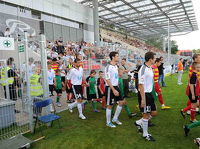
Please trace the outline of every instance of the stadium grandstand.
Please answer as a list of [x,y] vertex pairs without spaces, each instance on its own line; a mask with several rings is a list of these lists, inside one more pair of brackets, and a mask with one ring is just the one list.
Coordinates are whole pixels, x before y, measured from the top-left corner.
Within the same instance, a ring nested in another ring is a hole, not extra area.
[[[93,119],[98,125],[104,125],[95,120],[100,120],[104,121],[106,112],[106,119],[109,105],[108,99],[103,99],[106,95],[105,86],[109,84],[106,79],[109,75],[105,72],[112,61],[112,52],[116,52],[119,56],[119,62],[116,63],[117,76],[113,77],[118,79],[117,81],[119,86],[120,69],[124,70],[122,75],[128,83],[123,83],[124,87],[124,92],[131,96],[124,95],[131,104],[124,105],[129,112],[128,118],[134,117],[136,113],[132,113],[127,109],[127,105],[136,106],[136,100],[132,101],[132,98],[137,98],[139,91],[137,81],[139,80],[138,75],[141,66],[146,60],[145,53],[155,53],[158,62],[162,62],[162,68],[157,73],[161,76],[157,82],[161,83],[164,88],[164,76],[172,76],[170,81],[172,81],[172,77],[176,76],[175,72],[179,72],[179,66],[181,59],[185,59],[183,67],[186,71],[192,62],[193,51],[186,50],[178,51],[177,54],[172,54],[172,36],[197,31],[198,25],[193,6],[192,0],[60,0],[56,1],[52,0],[1,0],[0,3],[0,113],[0,148],[4,149],[27,148],[51,148],[48,143],[55,149],[66,148],[95,148],[95,141],[87,142],[80,145],[71,138],[63,134],[65,130],[75,136],[78,141],[81,140],[71,130],[80,127],[84,129],[92,125],[87,125],[88,119],[95,115],[90,111],[90,115],[85,117],[82,111],[89,111],[89,105],[86,109],[86,104],[92,104],[93,112],[98,114],[96,103],[101,104],[102,108],[99,118]],[[62,133],[58,135],[59,140],[55,139],[54,128],[48,128],[53,125],[53,120],[60,120],[61,120]],[[148,42],[151,39],[160,39],[159,47]],[[83,130],[78,130],[82,136],[86,138],[91,135],[93,130],[81,134]],[[74,118],[79,111],[79,119],[86,120],[83,125],[78,126],[81,122]],[[41,129],[37,122],[42,122],[49,127],[45,130]],[[98,78],[91,75],[96,74],[106,73],[105,76]],[[113,104],[117,103],[116,110],[121,106],[119,101],[115,102],[113,100]],[[111,138],[109,149],[116,143]],[[65,137],[68,139],[67,144],[61,142]],[[141,149],[145,142],[137,144]],[[106,144],[102,144],[97,148],[105,148]],[[112,119],[120,126],[122,122]],[[105,137],[112,131],[106,130]],[[185,148],[184,143],[183,146],[177,146],[174,148]],[[168,107],[162,103],[163,110]],[[119,112],[112,113],[115,118]],[[161,88],[159,94],[156,93],[156,98],[160,96]],[[115,127],[107,122],[108,127]],[[166,91],[164,95],[172,96]],[[124,148],[116,145],[114,148]],[[132,148],[127,144],[125,148]],[[76,76],[78,80],[72,81]],[[38,137],[40,132],[43,137]],[[148,136],[146,140],[152,140]],[[125,60],[126,65],[121,63]],[[94,90],[93,97],[90,96]],[[52,141],[51,136],[56,140]],[[114,91],[111,91],[115,97]],[[107,128],[103,127],[101,131]],[[128,130],[119,130],[122,132]],[[81,84],[77,83],[81,80]],[[73,109],[77,107],[77,111]],[[44,139],[47,135],[48,139]],[[102,86],[102,79],[104,82]]]

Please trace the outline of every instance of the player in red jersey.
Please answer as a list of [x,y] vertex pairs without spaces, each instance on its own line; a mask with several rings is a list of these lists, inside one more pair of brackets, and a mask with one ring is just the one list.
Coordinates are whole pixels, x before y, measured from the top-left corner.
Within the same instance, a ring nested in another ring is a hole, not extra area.
[[[189,99],[187,102],[187,107],[185,107],[185,108],[181,110],[181,114],[183,117],[184,119],[185,117],[185,113],[187,112],[192,113],[190,112],[191,108],[191,102]],[[193,57],[193,62],[197,62],[196,63],[200,64],[200,54],[194,54]],[[190,66],[189,69],[189,78],[192,76],[193,70],[192,66]],[[197,72],[197,77],[199,81],[200,79],[200,72]],[[198,107],[196,110],[197,111],[199,111]],[[199,104],[199,98],[198,100],[198,106]],[[188,81],[188,85],[189,87],[189,83]]]
[[156,58],[155,63],[152,67],[153,68],[154,76],[154,86],[155,90],[158,95],[158,99],[161,105],[161,109],[163,110],[166,109],[170,109],[170,107],[165,105],[164,102],[163,95],[162,97],[162,92],[160,86],[158,82],[159,76],[159,72],[158,68],[161,64],[161,59],[160,58]]

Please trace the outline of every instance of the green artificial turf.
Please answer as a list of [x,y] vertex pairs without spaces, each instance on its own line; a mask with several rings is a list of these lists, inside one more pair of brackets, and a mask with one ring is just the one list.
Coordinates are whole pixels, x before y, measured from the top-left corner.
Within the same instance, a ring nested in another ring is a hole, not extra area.
[[[165,78],[166,86],[168,87],[162,88],[164,98],[166,105],[171,106],[173,109],[162,111],[160,109],[160,104],[156,101],[158,112],[157,117],[153,118],[151,121],[157,125],[148,129],[153,136],[156,140],[156,142],[149,142],[145,141],[139,133],[134,125],[134,121],[140,118],[140,114],[138,112],[138,116],[131,119],[129,119],[124,109],[120,116],[120,121],[124,124],[121,126],[117,126],[117,128],[110,128],[106,127],[105,122],[105,111],[101,111],[100,113],[92,113],[92,107],[89,103],[84,111],[84,115],[88,118],[85,120],[80,120],[78,117],[78,113],[76,108],[72,114],[68,110],[58,114],[61,116],[61,121],[62,129],[60,130],[56,121],[52,128],[43,128],[46,138],[33,144],[31,148],[34,149],[195,149],[198,147],[193,143],[193,139],[200,136],[199,132],[200,128],[196,128],[192,129],[188,137],[184,136],[183,128],[182,128],[184,124],[189,123],[189,115],[185,121],[180,114],[180,110],[186,106],[187,98],[185,94],[185,90],[188,77],[187,72],[183,76],[183,85],[178,87],[177,82],[177,74]],[[137,98],[133,93],[128,100],[128,104],[132,111],[136,111]],[[28,134],[29,138],[36,138],[40,136],[39,130],[38,129],[36,135]],[[197,114],[197,119],[200,119],[199,117]]]

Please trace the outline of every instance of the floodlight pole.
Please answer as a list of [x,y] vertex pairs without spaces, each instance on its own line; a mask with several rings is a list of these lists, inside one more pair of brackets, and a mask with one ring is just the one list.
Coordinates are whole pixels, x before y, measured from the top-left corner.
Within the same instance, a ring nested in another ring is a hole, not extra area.
[[93,16],[94,30],[94,42],[95,46],[99,46],[100,44],[99,28],[99,20],[98,5],[98,0],[93,0]]

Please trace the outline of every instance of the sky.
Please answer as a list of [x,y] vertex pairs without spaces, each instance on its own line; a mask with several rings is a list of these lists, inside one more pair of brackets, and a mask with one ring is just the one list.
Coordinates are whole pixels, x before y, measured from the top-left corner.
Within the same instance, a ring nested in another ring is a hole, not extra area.
[[199,10],[200,4],[200,0],[192,0],[195,14],[197,21],[199,30],[197,31],[192,32],[186,35],[172,37],[172,40],[176,40],[179,47],[179,50],[184,50],[188,49],[186,50],[200,49],[200,8]]

